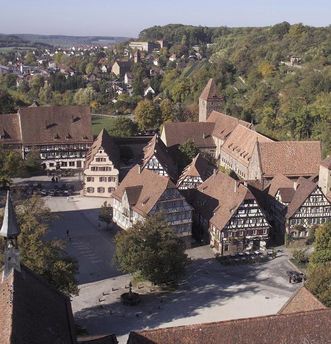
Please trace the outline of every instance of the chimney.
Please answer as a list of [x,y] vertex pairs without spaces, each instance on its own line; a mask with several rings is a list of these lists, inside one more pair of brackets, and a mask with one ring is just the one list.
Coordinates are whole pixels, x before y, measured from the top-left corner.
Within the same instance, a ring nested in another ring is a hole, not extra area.
[[296,180],[293,184],[294,191],[295,190],[297,190],[298,184]]
[[234,184],[234,191],[236,194],[237,190],[237,182],[235,179]]
[[202,136],[204,140],[205,138],[206,140],[206,134],[204,132]]

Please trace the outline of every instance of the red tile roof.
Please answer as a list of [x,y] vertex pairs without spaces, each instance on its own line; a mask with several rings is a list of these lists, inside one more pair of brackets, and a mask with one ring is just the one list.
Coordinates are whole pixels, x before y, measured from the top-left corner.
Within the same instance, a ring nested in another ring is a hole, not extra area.
[[261,142],[259,139],[258,148],[260,158],[262,175],[265,177],[271,177],[277,174],[282,174],[289,177],[304,176],[310,176],[318,173],[321,160],[321,146],[319,141],[290,141],[268,142]]
[[84,143],[91,143],[93,139],[91,123],[91,116],[89,107],[85,106],[41,106],[39,107],[33,107],[21,108],[18,112],[20,117],[22,132],[22,140],[24,145],[33,144],[61,144]]
[[240,124],[235,127],[235,128],[230,134],[222,147],[222,151],[228,154],[241,163],[245,166],[248,167],[256,142],[272,142],[272,140]]
[[284,305],[278,312],[278,314],[288,314],[300,312],[306,312],[315,310],[326,309],[327,307],[322,304],[309,290],[303,286],[298,289]]
[[212,135],[215,125],[214,123],[200,122],[170,122],[164,124],[163,129],[162,137],[165,136],[165,143],[167,147],[170,147],[183,144],[189,140],[192,140],[198,148],[215,148],[216,146],[214,141]]
[[321,164],[322,166],[328,168],[330,171],[331,167],[331,156],[330,156],[326,158],[321,162]]
[[177,182],[177,186],[178,186],[183,182],[186,177],[199,177],[204,181],[209,177],[210,177],[213,172],[215,167],[199,153],[192,161],[188,166],[186,166]]
[[294,182],[288,178],[281,174],[276,174],[272,180],[269,183],[266,188],[268,190],[268,194],[274,198],[280,188],[293,188],[294,184]]
[[201,94],[199,98],[203,100],[209,100],[215,98],[219,98],[216,85],[213,79],[211,77],[208,82]]
[[238,119],[238,118],[231,116],[225,114],[217,111],[212,111],[207,120],[207,122],[211,123],[215,123],[215,126],[213,130],[212,135],[223,140],[225,140],[232,132],[238,124],[240,124],[248,128],[252,128],[253,126],[252,124]]
[[323,309],[314,311],[249,318],[210,323],[149,330],[138,332],[131,332],[128,340],[128,344],[168,344],[172,343],[181,344],[269,344],[296,344],[311,343],[326,344],[331,343],[331,309]]
[[155,156],[163,168],[172,179],[175,180],[177,179],[177,170],[176,165],[172,159],[169,152],[167,148],[163,142],[158,135],[154,135],[150,141],[144,148],[144,157],[142,163],[142,169],[144,169],[150,160]]
[[122,200],[122,195],[126,192],[129,198],[129,201],[134,210],[143,216],[147,216],[167,188],[175,188],[175,186],[168,177],[161,176],[154,172],[147,169],[141,170],[140,166],[136,164],[128,173],[120,184],[112,194],[112,197],[120,201]]
[[57,291],[40,277],[24,266],[21,272],[14,270],[4,282],[0,284],[0,343],[12,344],[41,344],[76,343],[72,313],[70,301],[67,297]]
[[120,157],[119,149],[113,139],[108,133],[105,129],[102,129],[98,136],[93,143],[86,156],[85,167],[86,168],[88,168],[90,164],[93,160],[96,154],[99,150],[101,148],[103,148],[105,152],[108,156],[109,158],[115,166],[119,163]]
[[20,130],[19,119],[19,115],[17,114],[0,114],[0,144],[20,144],[22,141]]

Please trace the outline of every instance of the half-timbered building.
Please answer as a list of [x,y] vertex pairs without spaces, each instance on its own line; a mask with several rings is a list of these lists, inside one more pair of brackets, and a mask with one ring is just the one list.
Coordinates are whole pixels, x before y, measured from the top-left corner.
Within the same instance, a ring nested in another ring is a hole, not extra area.
[[25,159],[32,152],[38,152],[44,168],[49,170],[60,169],[78,169],[83,168],[86,154],[93,141],[91,122],[91,116],[89,108],[85,106],[34,106],[32,107],[20,108],[16,114],[12,114],[2,115],[0,121],[0,143],[6,149],[14,149],[20,152]]
[[310,229],[317,225],[319,225],[331,220],[331,203],[324,194],[319,186],[315,183],[304,178],[299,178],[295,185],[295,191],[291,200],[288,204],[284,203],[287,207],[285,219],[286,232],[293,238],[306,238],[309,234]]
[[177,188],[180,190],[186,190],[195,189],[203,182],[209,177],[211,176],[215,168],[212,164],[199,153],[192,161],[183,171],[177,183]]
[[165,219],[174,230],[179,237],[183,238],[188,246],[191,241],[192,213],[192,207],[189,205],[168,176],[162,176],[148,169],[141,169],[141,166],[135,165],[128,173],[115,191],[111,194],[111,201],[113,208],[113,220],[117,225],[126,230],[130,228],[135,222],[144,220],[147,216],[161,212]]
[[153,136],[153,137],[144,149],[144,157],[141,164],[141,168],[151,170],[158,174],[162,176],[169,176],[173,180],[177,180],[177,170],[176,165],[170,155],[167,148],[157,134]]
[[225,174],[219,172],[214,174],[198,187],[194,203],[196,212],[194,217],[195,223],[203,227],[205,232],[208,227],[210,238],[210,246],[218,253],[222,255],[229,255],[248,250],[262,249],[266,247],[269,237],[269,233],[270,227],[266,219],[264,211],[260,206],[256,198],[250,189],[246,186]]

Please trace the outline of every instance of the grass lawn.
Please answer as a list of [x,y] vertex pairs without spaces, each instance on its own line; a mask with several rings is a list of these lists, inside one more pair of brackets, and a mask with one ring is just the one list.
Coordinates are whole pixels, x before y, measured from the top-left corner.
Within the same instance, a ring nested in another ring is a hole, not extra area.
[[112,126],[115,119],[113,117],[97,116],[92,116],[92,129],[93,135],[98,135],[103,128],[105,128],[108,132]]

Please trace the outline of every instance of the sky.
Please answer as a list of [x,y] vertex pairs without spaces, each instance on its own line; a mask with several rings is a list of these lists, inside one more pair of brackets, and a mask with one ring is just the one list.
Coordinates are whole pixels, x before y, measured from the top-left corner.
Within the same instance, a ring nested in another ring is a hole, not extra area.
[[67,35],[90,35],[137,37],[142,29],[155,25],[163,25],[171,23],[177,23],[208,26],[227,26],[231,27],[246,26],[268,26],[284,21],[291,23],[301,23],[313,26],[330,26],[331,10],[331,0],[0,0],[0,33],[60,34]]

